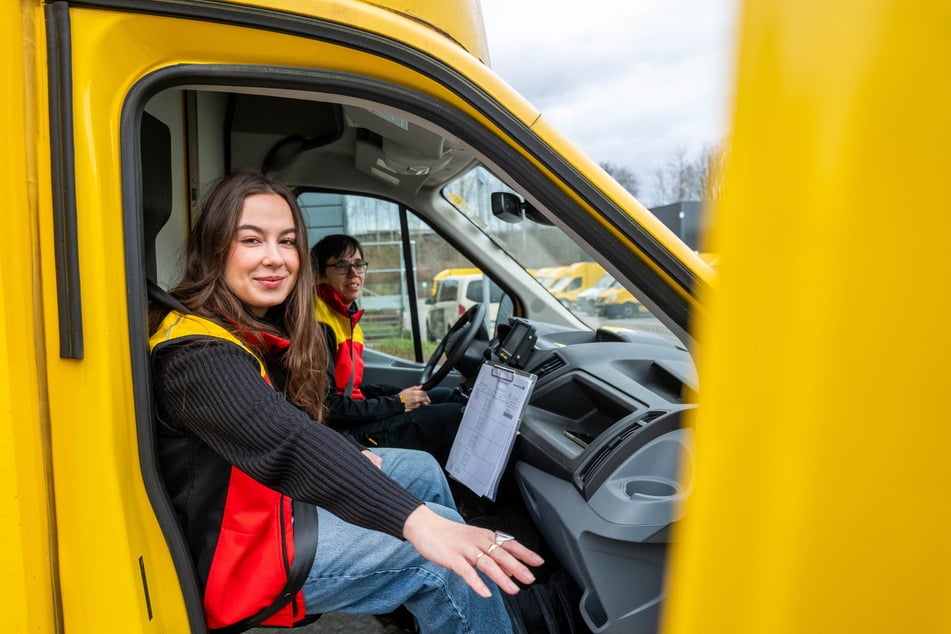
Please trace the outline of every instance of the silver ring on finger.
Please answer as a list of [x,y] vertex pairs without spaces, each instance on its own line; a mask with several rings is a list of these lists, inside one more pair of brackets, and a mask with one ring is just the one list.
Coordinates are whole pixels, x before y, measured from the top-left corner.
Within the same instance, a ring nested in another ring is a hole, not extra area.
[[494,543],[499,546],[509,541],[515,540],[515,537],[511,535],[501,531],[495,531],[495,538]]

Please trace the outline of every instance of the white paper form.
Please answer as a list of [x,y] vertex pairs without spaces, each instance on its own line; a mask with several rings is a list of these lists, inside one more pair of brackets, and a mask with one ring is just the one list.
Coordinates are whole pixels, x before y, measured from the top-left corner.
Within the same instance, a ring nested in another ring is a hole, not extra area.
[[522,415],[527,404],[536,379],[535,375],[486,363],[481,367],[467,404],[447,462],[447,471],[455,479],[464,484],[477,494],[495,500],[499,482],[512,449]]

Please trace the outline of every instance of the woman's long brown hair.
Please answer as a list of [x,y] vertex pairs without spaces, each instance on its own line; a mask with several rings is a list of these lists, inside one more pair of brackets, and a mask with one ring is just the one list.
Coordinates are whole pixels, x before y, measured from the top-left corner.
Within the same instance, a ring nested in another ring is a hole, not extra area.
[[[319,421],[325,419],[325,399],[327,384],[328,350],[314,312],[314,275],[307,247],[306,225],[294,195],[285,185],[272,176],[250,171],[238,171],[220,178],[204,202],[199,219],[189,238],[186,250],[184,274],[180,282],[169,293],[196,314],[212,320],[227,328],[253,350],[261,353],[261,345],[254,333],[262,331],[290,338],[290,345],[284,357],[286,374],[284,390],[289,400]],[[225,269],[246,198],[256,194],[277,194],[289,204],[297,234],[297,250],[300,264],[296,284],[283,304],[283,333],[274,325],[258,319],[234,294],[225,282]]]

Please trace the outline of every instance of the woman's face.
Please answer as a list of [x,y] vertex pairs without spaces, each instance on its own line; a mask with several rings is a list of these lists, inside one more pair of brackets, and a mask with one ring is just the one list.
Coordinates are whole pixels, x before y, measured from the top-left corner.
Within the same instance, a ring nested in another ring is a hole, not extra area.
[[231,290],[256,316],[263,316],[268,308],[282,303],[290,293],[296,282],[300,264],[297,243],[298,237],[290,207],[282,197],[276,194],[253,194],[245,199],[236,232],[226,264],[224,279]]
[[340,270],[334,265],[338,265],[342,268],[344,264],[361,264],[363,260],[363,254],[355,249],[338,257],[331,257],[318,274],[319,282],[327,284],[333,288],[344,302],[348,304],[357,300],[362,289],[365,279],[365,269],[355,266],[350,266],[344,270]]

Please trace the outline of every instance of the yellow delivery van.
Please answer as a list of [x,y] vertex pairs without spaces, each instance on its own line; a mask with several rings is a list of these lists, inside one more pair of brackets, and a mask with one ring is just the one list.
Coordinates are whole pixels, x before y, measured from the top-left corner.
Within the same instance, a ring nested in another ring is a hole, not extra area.
[[[591,160],[555,131],[538,112],[491,71],[478,1],[368,3],[357,0],[233,2],[147,0],[21,1],[0,6],[0,75],[7,94],[2,106],[6,135],[0,181],[8,200],[6,221],[9,243],[0,264],[4,301],[0,311],[0,394],[0,528],[3,607],[8,630],[37,632],[203,632],[202,589],[156,459],[146,316],[149,284],[168,290],[181,275],[181,252],[210,182],[239,167],[274,173],[294,189],[307,218],[309,242],[336,231],[354,234],[367,246],[367,310],[394,316],[386,348],[367,350],[367,382],[419,384],[420,378],[469,390],[482,360],[497,354],[515,324],[538,332],[523,342],[580,332],[579,355],[605,337],[551,297],[531,276],[543,251],[531,238],[553,232],[549,245],[582,234],[568,243],[643,292],[666,330],[664,354],[686,357],[674,377],[690,387],[677,396],[663,391],[671,439],[684,435],[679,424],[695,383],[683,342],[690,341],[687,316],[698,309],[697,292],[709,282],[711,271]],[[572,617],[598,628],[630,622],[631,600],[617,602],[606,589],[634,573],[649,595],[660,596],[659,577],[627,570],[628,552],[659,548],[645,543],[645,526],[631,527],[608,562],[580,541],[556,555],[579,514],[557,504],[549,510],[550,486],[569,487],[576,502],[590,509],[585,531],[606,532],[588,500],[627,470],[601,458],[614,420],[644,418],[643,399],[595,399],[611,405],[577,433],[593,439],[586,449],[562,433],[538,435],[549,424],[572,427],[555,413],[568,393],[591,394],[582,370],[587,358],[568,356],[569,362],[538,381],[533,415],[526,416],[498,504],[524,517],[558,574],[578,596],[588,587],[587,617],[575,601]],[[427,286],[421,284],[458,261],[470,261],[499,291],[499,326],[475,333],[464,351],[452,336],[447,356],[424,355]],[[615,353],[634,357],[643,344],[632,340]],[[647,621],[657,621],[655,602],[642,596]],[[658,524],[675,521],[673,493]],[[608,381],[596,389],[621,394],[631,389]],[[511,223],[511,205],[533,211]],[[542,363],[525,347],[520,363]],[[637,453],[633,445],[610,454]],[[512,246],[513,231],[526,237]],[[672,478],[676,459],[664,466]]]
[[579,294],[595,285],[605,274],[605,269],[599,264],[595,262],[576,262],[567,266],[560,272],[560,276],[550,287],[552,294],[565,306],[577,308]]
[[[936,80],[949,57],[947,7],[867,2],[860,14],[803,0],[744,3],[734,143],[711,246],[719,256],[718,274],[492,70],[477,0],[397,1],[22,0],[0,4],[0,78],[5,88],[2,168],[7,243],[0,259],[0,571],[4,626],[12,632],[207,632],[200,584],[157,459],[146,315],[150,288],[171,289],[181,273],[181,252],[211,182],[236,168],[273,172],[292,187],[307,218],[309,242],[342,231],[361,238],[368,259],[366,309],[399,315],[388,347],[365,351],[367,382],[448,385],[470,394],[483,362],[536,377],[492,507],[547,557],[536,586],[565,597],[557,617],[577,632],[649,632],[940,631],[948,621],[941,579],[949,563],[942,506],[946,439],[938,362],[951,354],[939,307],[940,238],[949,223],[932,186],[946,170],[948,96]],[[554,261],[577,262],[579,250],[636,296],[650,316],[651,331],[599,327],[546,291],[531,274]],[[424,354],[427,282],[462,256],[500,291],[493,329],[485,327],[485,302],[474,301],[429,354]],[[903,345],[881,345],[882,330],[849,313],[885,285],[910,311]],[[899,200],[926,215],[926,233],[896,217],[886,201]],[[571,244],[571,254],[550,254],[552,244]],[[824,306],[821,323],[801,307]],[[896,102],[894,94],[928,96]]]

